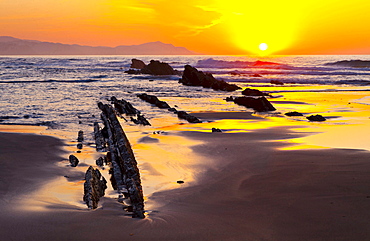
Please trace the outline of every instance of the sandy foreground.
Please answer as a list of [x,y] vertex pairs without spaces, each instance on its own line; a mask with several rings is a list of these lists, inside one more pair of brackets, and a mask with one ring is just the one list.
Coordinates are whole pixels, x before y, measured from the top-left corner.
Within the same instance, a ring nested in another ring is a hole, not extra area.
[[[38,198],[38,202],[42,202],[42,208],[34,203],[35,193],[47,183],[64,176],[77,180],[83,174],[73,171],[60,163],[69,154],[62,150],[63,142],[53,137],[30,134],[0,133],[0,240],[283,240],[370,240],[370,152],[364,150],[346,149],[318,149],[282,150],[290,144],[281,140],[300,137],[306,134],[292,131],[287,125],[246,132],[224,133],[216,133],[197,131],[179,131],[172,134],[194,141],[199,144],[190,147],[198,162],[191,168],[204,170],[196,173],[196,181],[189,185],[185,184],[176,189],[153,193],[148,199],[149,207],[147,218],[143,220],[133,219],[126,215],[119,203],[111,198],[102,198],[100,207],[95,211],[88,210],[82,205],[75,205],[44,196]],[[203,113],[198,115],[203,118],[216,119],[221,117],[232,118],[230,113]],[[245,113],[243,118],[252,120],[257,118]],[[237,119],[241,116],[235,113],[233,117]]]

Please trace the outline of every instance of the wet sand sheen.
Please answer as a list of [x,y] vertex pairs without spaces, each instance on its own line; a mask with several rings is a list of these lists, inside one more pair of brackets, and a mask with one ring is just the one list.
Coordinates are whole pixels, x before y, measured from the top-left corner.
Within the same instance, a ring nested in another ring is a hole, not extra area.
[[132,219],[126,216],[117,202],[110,198],[103,198],[99,209],[92,211],[57,201],[49,202],[47,210],[19,210],[20,199],[24,200],[33,192],[47,182],[68,174],[67,169],[54,164],[62,159],[59,150],[63,143],[54,138],[35,135],[0,133],[1,164],[5,167],[1,169],[1,188],[2,198],[0,226],[2,237],[8,237],[14,240],[94,240],[98,237],[109,240],[222,240],[365,240],[370,234],[368,227],[370,223],[370,175],[370,155],[368,151],[336,149],[281,151],[283,147],[289,145],[278,140],[304,136],[283,127],[276,127],[241,133],[216,133],[193,131],[174,132],[173,134],[193,141],[198,144],[191,147],[194,159],[206,167],[194,177],[198,180],[191,185],[172,190],[154,193],[149,199],[153,204],[147,219],[143,220]]

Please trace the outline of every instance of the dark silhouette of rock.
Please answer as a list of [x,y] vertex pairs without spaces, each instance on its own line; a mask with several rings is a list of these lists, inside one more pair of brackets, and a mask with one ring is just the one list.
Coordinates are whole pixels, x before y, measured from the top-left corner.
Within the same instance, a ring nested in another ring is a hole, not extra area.
[[177,109],[175,108],[169,108],[168,110],[169,112],[173,112],[173,113],[177,114]]
[[104,158],[103,157],[99,157],[96,161],[96,165],[100,167],[102,167],[104,164]]
[[241,105],[245,106],[248,108],[253,108],[255,111],[260,112],[272,111],[276,110],[270,102],[264,97],[255,98],[253,97],[235,97],[234,100],[235,103]]
[[76,167],[78,165],[79,161],[74,155],[70,155],[69,157],[69,161],[72,167]]
[[241,88],[234,84],[230,84],[222,80],[218,80],[214,78],[212,74],[208,73],[204,73],[189,65],[186,65],[182,77],[179,81],[179,83],[190,86],[201,86],[205,88],[211,88],[215,90],[230,91],[234,91],[238,89],[240,89]]
[[184,182],[185,181],[180,180],[176,182],[179,184],[183,184]]
[[314,121],[326,121],[326,118],[322,117],[324,116],[318,115],[312,115],[305,118],[309,119],[307,120]]
[[217,132],[222,132],[222,130],[218,128],[212,128],[212,133]]
[[133,107],[131,103],[123,99],[122,100],[118,100],[115,96],[112,96],[111,99],[111,101],[113,105],[117,111],[118,113],[122,114],[133,115],[140,114],[140,111]]
[[89,209],[95,209],[98,207],[98,203],[101,197],[105,195],[105,189],[107,188],[106,183],[107,183],[105,179],[101,174],[98,169],[94,169],[91,165],[86,172],[85,174],[84,193],[83,199],[87,205]]
[[128,74],[137,74],[135,75],[140,74],[142,73],[141,70],[130,69],[126,71],[123,71]]
[[262,92],[256,89],[246,88],[242,91],[243,96],[244,95],[249,96],[268,96],[269,94]]
[[131,120],[136,124],[143,125],[145,126],[146,125],[152,126],[151,125],[147,119],[142,115],[138,114],[137,117],[137,119],[136,119],[132,117],[131,116]]
[[138,69],[142,69],[147,66],[146,65],[142,60],[135,59],[132,59],[132,62],[130,68]]
[[83,131],[81,129],[78,133],[78,137],[77,140],[78,142],[82,142],[84,139],[83,135]]
[[287,116],[303,116],[303,114],[296,111],[292,111],[294,112],[288,112],[284,114]]
[[110,170],[111,174],[112,186],[129,198],[130,202],[133,207],[133,212],[132,217],[145,218],[144,211],[144,201],[141,183],[140,174],[134,154],[128,139],[118,120],[113,107],[109,105],[105,105],[99,101],[98,106],[102,113],[101,117],[107,130],[108,138],[107,137],[110,155],[110,159],[112,168]]
[[99,151],[105,151],[106,149],[106,144],[105,139],[98,123],[99,122],[95,122],[94,125],[94,135],[96,146],[96,150]]
[[178,111],[177,114],[180,119],[182,119],[186,120],[190,123],[201,123],[201,121],[196,117],[187,113],[184,111]]
[[141,73],[145,74],[156,75],[178,75],[179,73],[179,72],[173,69],[169,64],[155,60],[151,60],[150,63],[143,68],[141,69]]
[[228,101],[234,101],[234,97],[230,96],[231,97],[226,97],[225,100]]
[[271,80],[270,83],[276,85],[283,85],[285,84],[281,81],[275,80]]
[[160,101],[157,97],[153,95],[149,95],[145,93],[141,94],[136,95],[141,99],[145,101],[155,105],[160,108],[164,109],[168,109],[171,108],[166,102],[162,101]]
[[83,144],[82,143],[78,143],[77,145],[77,149],[82,149],[83,148]]

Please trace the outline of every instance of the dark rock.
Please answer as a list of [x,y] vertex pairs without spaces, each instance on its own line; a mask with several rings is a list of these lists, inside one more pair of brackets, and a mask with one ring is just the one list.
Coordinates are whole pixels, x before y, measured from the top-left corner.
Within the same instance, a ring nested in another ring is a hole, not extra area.
[[136,119],[132,117],[131,116],[131,120],[136,124],[143,125],[145,126],[146,125],[152,126],[151,125],[147,119],[142,115],[138,114],[137,117],[137,119]]
[[77,149],[82,149],[83,148],[83,144],[82,143],[78,143],[77,145]]
[[96,146],[96,150],[99,151],[104,151],[106,150],[106,146],[105,139],[104,140],[102,129],[101,131],[98,122],[95,122],[94,125],[94,134]]
[[122,114],[133,115],[140,114],[140,111],[133,107],[131,103],[122,99],[123,100],[119,100],[114,96],[112,96],[111,99],[111,101],[113,104],[118,113]]
[[234,84],[230,84],[222,80],[218,80],[214,78],[212,74],[208,73],[204,73],[189,65],[186,65],[182,77],[179,81],[179,83],[190,86],[201,86],[207,88],[211,88],[215,90],[230,91],[234,91],[238,89],[240,89],[241,88]]
[[303,116],[303,114],[296,111],[292,111],[294,112],[288,112],[284,114],[287,116]]
[[184,119],[188,121],[190,123],[201,123],[201,121],[196,117],[189,114],[184,111],[178,111],[177,114],[180,119]]
[[86,172],[85,177],[84,190],[84,194],[83,199],[87,205],[90,209],[95,209],[97,208],[100,197],[104,196],[105,194],[105,189],[107,188],[105,179],[97,169],[94,169],[91,165]]
[[141,69],[141,73],[145,74],[156,75],[178,75],[179,73],[179,72],[173,69],[169,64],[155,60],[151,60],[149,64],[143,68]]
[[234,103],[245,106],[248,108],[252,108],[256,111],[261,112],[272,111],[276,110],[270,102],[264,97],[255,98],[253,97],[238,97],[234,98]]
[[146,67],[146,65],[143,61],[136,59],[132,59],[132,62],[130,68],[139,69],[144,69],[142,68]]
[[23,118],[28,119],[30,118],[30,115],[24,115]]
[[96,161],[96,165],[100,167],[102,167],[104,164],[104,158],[103,157],[99,157]]
[[130,69],[126,71],[125,72],[125,73],[130,74],[141,74],[141,70]]
[[183,184],[184,182],[185,181],[180,180],[176,182],[179,184]]
[[218,128],[212,128],[212,133],[215,132],[222,132],[222,130]]
[[326,118],[322,117],[324,116],[318,115],[312,115],[305,118],[309,119],[307,120],[314,121],[326,121]]
[[264,93],[256,89],[247,88],[243,90],[242,93],[243,95],[250,96],[268,96],[268,94],[266,93]]
[[270,83],[276,85],[283,85],[285,84],[281,81],[275,80],[271,80]]
[[166,102],[162,101],[160,101],[157,97],[153,95],[149,95],[145,93],[141,94],[136,95],[141,99],[145,101],[155,105],[160,108],[167,109],[171,108]]
[[69,161],[72,167],[76,167],[78,165],[79,161],[74,155],[70,155],[69,157]]
[[121,126],[114,111],[113,107],[109,105],[105,105],[100,102],[98,106],[102,113],[101,117],[107,130],[108,136],[108,144],[110,155],[110,159],[112,168],[110,169],[111,175],[112,186],[120,192],[127,195],[130,200],[133,207],[133,212],[132,217],[145,218],[144,211],[144,201],[141,183],[140,174],[134,154],[128,139]]
[[78,136],[77,141],[79,142],[83,142],[84,138],[83,136],[83,132],[81,129],[78,133]]
[[168,111],[172,112],[176,114],[177,114],[177,110],[174,108],[169,108]]
[[234,99],[231,95],[230,97],[226,97],[226,99],[224,100],[229,101],[234,101]]

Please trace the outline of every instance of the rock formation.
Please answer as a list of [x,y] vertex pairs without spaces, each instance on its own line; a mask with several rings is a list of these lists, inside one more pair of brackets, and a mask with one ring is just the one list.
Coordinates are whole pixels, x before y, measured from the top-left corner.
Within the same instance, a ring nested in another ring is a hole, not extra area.
[[182,119],[186,120],[190,123],[201,123],[201,121],[196,117],[187,113],[184,111],[178,111],[177,114],[180,119]]
[[322,117],[324,116],[318,115],[312,115],[305,118],[309,119],[307,120],[314,121],[326,121],[326,118]]
[[222,80],[218,80],[214,78],[212,74],[208,73],[204,73],[189,65],[186,65],[182,77],[179,81],[179,83],[190,86],[201,86],[205,88],[211,88],[215,90],[230,91],[234,91],[238,89],[240,89],[241,88],[234,84],[230,84]]
[[232,100],[234,100],[234,103],[245,106],[248,108],[253,108],[255,111],[260,112],[272,111],[276,110],[270,102],[264,97],[255,98],[253,97],[236,97]]
[[160,101],[157,97],[153,95],[149,95],[145,93],[141,94],[136,95],[141,99],[152,104],[156,105],[158,108],[167,109],[172,108],[164,101]]
[[269,96],[269,94],[262,92],[256,89],[246,88],[242,91],[243,96],[244,95],[249,96]]
[[159,75],[177,75],[182,74],[178,71],[173,69],[169,64],[155,60],[151,60],[149,64],[145,65],[143,61],[135,59],[132,59],[132,61],[131,68],[135,68],[136,69],[130,69],[127,71],[125,71],[125,73],[132,74],[140,74]]
[[132,62],[130,68],[138,69],[142,69],[147,66],[146,65],[142,60],[135,59],[132,59]]
[[173,69],[169,64],[155,60],[151,60],[150,63],[143,68],[142,67],[141,71],[143,74],[158,75],[178,75],[179,73],[179,72]]
[[107,140],[110,154],[110,159],[112,167],[111,171],[112,177],[111,177],[118,192],[123,194],[128,197],[131,203],[133,212],[132,217],[145,218],[144,211],[144,200],[139,171],[135,157],[130,144],[115,114],[113,107],[109,105],[105,105],[101,102],[97,105],[102,112],[101,117],[104,123],[108,136]]
[[83,142],[84,138],[83,136],[83,132],[81,129],[78,133],[78,136],[77,141],[79,142]]
[[87,205],[90,209],[96,209],[98,205],[100,198],[101,197],[105,195],[105,189],[107,188],[106,183],[107,183],[104,177],[103,177],[98,169],[94,169],[91,165],[86,172],[85,174],[84,193],[83,199]]
[[125,99],[119,100],[114,96],[112,96],[111,99],[111,101],[114,107],[118,113],[122,114],[133,115],[140,114],[140,111],[133,107],[132,104],[127,101],[123,100]]
[[69,157],[69,161],[72,167],[76,167],[78,165],[79,161],[77,157],[73,155],[70,155]]
[[106,143],[103,135],[99,125],[98,122],[95,122],[94,125],[94,135],[96,146],[96,150],[99,151],[106,151]]
[[132,117],[131,118],[131,122],[132,120],[135,124],[144,125],[144,126],[147,125],[151,126],[151,124],[149,122],[143,115],[137,114],[137,118],[136,119]]
[[284,114],[287,116],[303,116],[303,114],[296,111],[292,111],[294,112],[288,112]]

